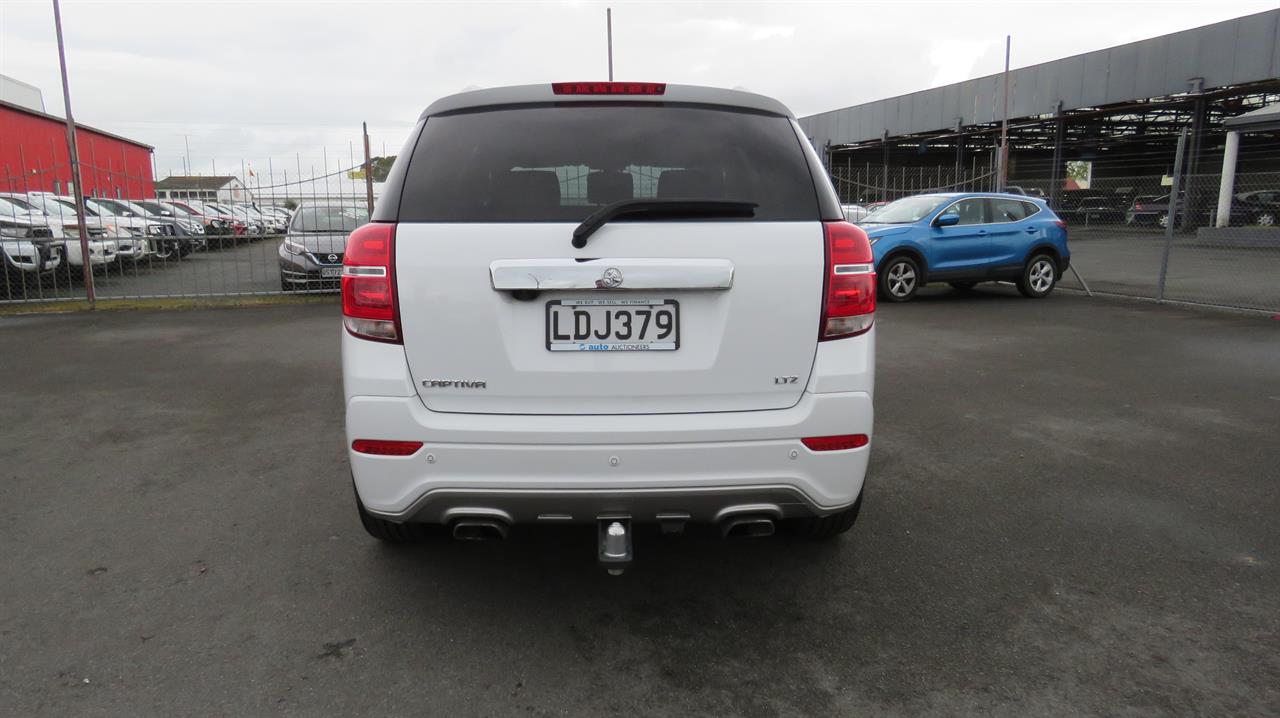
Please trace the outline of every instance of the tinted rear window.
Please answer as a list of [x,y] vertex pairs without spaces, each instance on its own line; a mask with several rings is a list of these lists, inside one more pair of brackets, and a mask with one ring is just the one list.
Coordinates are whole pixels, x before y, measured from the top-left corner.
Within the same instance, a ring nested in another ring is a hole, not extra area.
[[800,142],[788,118],[748,112],[685,106],[596,104],[522,107],[433,116],[425,124],[407,170],[399,210],[399,221],[478,222],[579,222],[597,208],[619,200],[656,198],[745,200],[758,203],[754,219],[765,221],[819,220],[818,200]]

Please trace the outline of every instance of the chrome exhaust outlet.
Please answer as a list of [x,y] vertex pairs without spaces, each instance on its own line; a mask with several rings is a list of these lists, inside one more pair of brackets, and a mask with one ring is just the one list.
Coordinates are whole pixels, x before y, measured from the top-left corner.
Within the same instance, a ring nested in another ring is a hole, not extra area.
[[462,540],[499,540],[506,539],[508,531],[507,525],[500,521],[485,519],[459,519],[453,523],[452,534],[455,539]]
[[775,524],[773,519],[761,516],[744,515],[725,519],[721,525],[722,535],[727,538],[746,537],[765,537],[772,536],[775,532]]

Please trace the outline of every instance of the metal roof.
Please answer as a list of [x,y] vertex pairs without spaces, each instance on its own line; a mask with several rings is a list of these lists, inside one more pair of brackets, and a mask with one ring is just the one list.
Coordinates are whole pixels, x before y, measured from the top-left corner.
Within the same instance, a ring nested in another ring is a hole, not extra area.
[[[1201,80],[1205,90],[1280,78],[1280,10],[1269,11],[1010,71],[1009,118],[1054,114],[1060,101],[1063,112],[1189,92],[1194,81]],[[1004,85],[1001,73],[950,85],[804,117],[798,121],[816,146],[849,144],[878,139],[885,135],[898,136],[1001,121]]]
[[1280,129],[1280,104],[1273,104],[1225,120],[1223,124],[1230,130],[1247,131],[1264,131],[1276,129]]
[[180,176],[172,175],[154,183],[155,189],[184,189],[207,190],[219,190],[238,178],[231,176]]
[[505,105],[558,102],[666,102],[719,105],[751,109],[791,117],[791,111],[779,101],[765,96],[744,91],[697,86],[667,84],[663,95],[557,95],[553,93],[551,83],[514,86],[469,91],[441,98],[428,106],[419,119],[447,112]]

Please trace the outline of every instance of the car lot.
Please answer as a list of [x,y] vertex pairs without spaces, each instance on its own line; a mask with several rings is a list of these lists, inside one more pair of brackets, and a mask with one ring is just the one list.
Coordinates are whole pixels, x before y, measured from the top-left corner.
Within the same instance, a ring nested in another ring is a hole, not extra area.
[[190,312],[102,313],[0,319],[0,337],[24,351],[0,353],[9,418],[1,438],[0,525],[0,712],[17,715],[244,714],[653,715],[1264,714],[1280,704],[1280,526],[1275,483],[1280,321],[1058,295],[1027,302],[1006,286],[962,296],[931,288],[909,305],[881,307],[876,434],[864,515],[849,536],[824,546],[772,539],[637,536],[637,566],[615,579],[595,566],[593,535],[529,531],[516,541],[387,549],[368,538],[355,520],[343,447],[336,304]]

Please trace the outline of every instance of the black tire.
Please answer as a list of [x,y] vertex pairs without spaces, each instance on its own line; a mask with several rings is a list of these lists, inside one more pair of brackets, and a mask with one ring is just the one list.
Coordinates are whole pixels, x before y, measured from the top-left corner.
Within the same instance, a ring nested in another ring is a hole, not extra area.
[[1274,227],[1277,223],[1277,212],[1260,212],[1255,219],[1255,225],[1263,227]]
[[1056,285],[1059,278],[1057,265],[1052,256],[1043,253],[1034,255],[1029,259],[1017,281],[1017,288],[1022,295],[1029,298],[1042,298],[1048,296]]
[[920,286],[921,273],[917,262],[908,255],[896,255],[883,262],[878,272],[879,292],[879,297],[884,300],[892,302],[904,302],[912,299]]
[[370,536],[383,542],[394,544],[401,544],[419,542],[424,540],[430,536],[430,527],[421,524],[407,523],[398,523],[374,516],[367,511],[356,493],[356,503],[361,524]]
[[828,540],[847,532],[856,523],[864,497],[860,494],[858,498],[851,507],[843,511],[826,516],[798,519],[790,519],[784,522],[784,527],[787,532],[798,537],[811,540]]
[[967,292],[973,290],[978,283],[974,281],[953,281],[948,284],[955,290],[961,292]]

